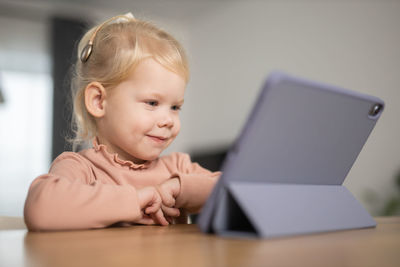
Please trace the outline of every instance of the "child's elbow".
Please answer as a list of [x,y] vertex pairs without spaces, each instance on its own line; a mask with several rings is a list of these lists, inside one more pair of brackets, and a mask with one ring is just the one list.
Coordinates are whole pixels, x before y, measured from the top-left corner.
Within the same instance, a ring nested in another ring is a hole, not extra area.
[[29,231],[39,231],[54,230],[55,225],[54,218],[56,217],[55,210],[50,207],[52,205],[47,205],[38,199],[34,200],[35,199],[28,197],[25,203],[24,212],[24,220],[27,227]]
[[48,219],[47,221],[46,216],[43,216],[42,212],[33,205],[26,204],[25,206],[24,213],[24,220],[27,227],[29,231],[42,231],[49,230]]
[[34,218],[30,216],[26,216],[25,214],[24,220],[28,230],[31,231],[44,231],[46,230],[46,226],[44,225],[43,221],[39,220],[37,220]]

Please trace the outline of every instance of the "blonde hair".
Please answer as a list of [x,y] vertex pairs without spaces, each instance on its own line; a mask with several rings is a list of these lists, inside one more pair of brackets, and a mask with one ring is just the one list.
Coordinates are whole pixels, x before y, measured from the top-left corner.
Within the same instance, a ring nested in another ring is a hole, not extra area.
[[[160,64],[171,71],[181,76],[187,83],[189,78],[189,69],[185,51],[178,41],[168,33],[148,22],[126,17],[124,21],[112,19],[89,30],[83,37],[79,43],[78,50],[78,59],[75,65],[74,75],[71,88],[72,92],[73,107],[72,130],[74,134],[72,141],[74,149],[81,143],[88,141],[97,135],[97,130],[95,121],[91,114],[86,110],[85,101],[85,89],[89,83],[96,81],[101,83],[107,91],[112,89],[127,78],[141,61],[147,58],[152,58]],[[92,51],[86,60],[81,60],[82,52],[91,41],[93,41]]]

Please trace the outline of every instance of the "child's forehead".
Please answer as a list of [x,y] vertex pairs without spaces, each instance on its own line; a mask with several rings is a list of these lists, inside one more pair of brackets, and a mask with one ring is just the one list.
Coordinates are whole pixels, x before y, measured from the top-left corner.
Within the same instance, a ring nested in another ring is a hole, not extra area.
[[159,84],[163,84],[167,85],[172,84],[182,85],[186,88],[186,82],[182,76],[171,70],[162,65],[152,58],[146,58],[140,62],[135,66],[130,71],[128,75],[127,80],[132,82],[139,83]]
[[140,96],[159,98],[173,98],[177,101],[183,101],[183,99],[186,87],[186,82],[181,76],[167,69],[160,64],[150,58],[149,60],[143,62],[135,68],[125,80],[120,83],[117,87]]
[[147,84],[143,86],[130,86],[131,91],[135,93],[136,95],[141,96],[152,97],[161,99],[162,98],[175,98],[175,99],[179,98],[180,99],[178,100],[183,102],[185,90],[187,88],[183,87],[177,87],[155,86],[148,84]]

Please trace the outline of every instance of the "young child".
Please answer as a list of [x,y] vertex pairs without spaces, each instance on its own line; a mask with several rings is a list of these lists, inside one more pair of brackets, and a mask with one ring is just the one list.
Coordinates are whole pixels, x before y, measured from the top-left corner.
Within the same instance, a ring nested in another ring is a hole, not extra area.
[[87,32],[79,43],[78,50],[79,54],[73,86],[74,116],[76,135],[75,141],[92,140],[93,147],[79,152],[64,152],[55,159],[48,173],[37,177],[31,184],[25,204],[25,221],[29,230],[56,230],[102,228],[112,225],[153,224],[167,225],[186,214],[199,212],[221,173],[211,172],[192,162],[187,154],[175,153],[167,156],[159,157],[161,152],[168,147],[178,134],[180,129],[179,112],[183,103],[185,89],[189,74],[187,61],[183,48],[172,36],[149,23],[136,19],[130,14],[113,17]]

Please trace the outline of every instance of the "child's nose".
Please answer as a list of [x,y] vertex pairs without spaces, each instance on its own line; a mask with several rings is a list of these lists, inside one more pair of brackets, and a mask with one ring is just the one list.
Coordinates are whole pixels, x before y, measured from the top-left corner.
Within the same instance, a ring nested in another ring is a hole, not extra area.
[[158,122],[158,126],[161,128],[162,127],[166,127],[170,128],[174,125],[174,121],[170,113],[168,112],[164,112],[161,116]]

